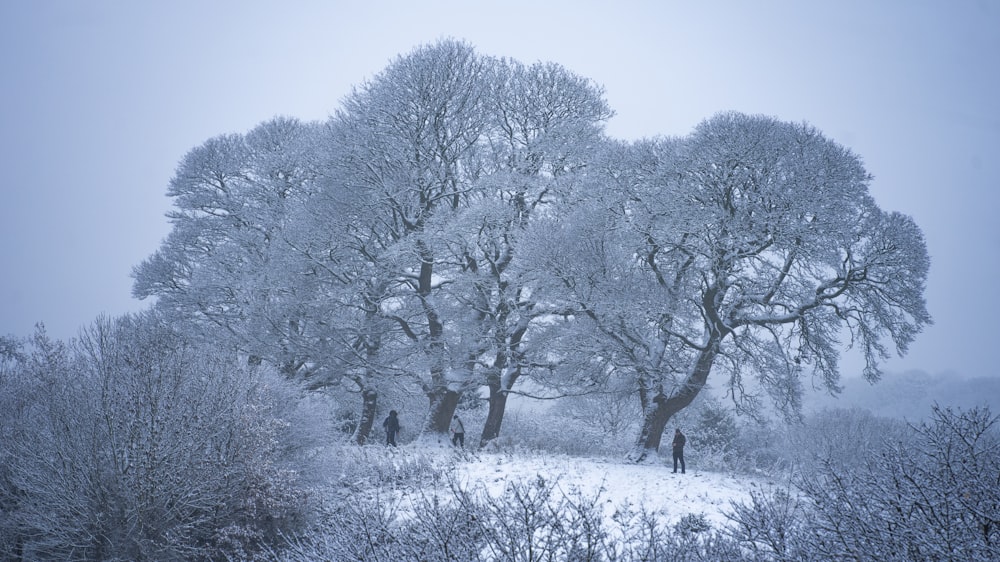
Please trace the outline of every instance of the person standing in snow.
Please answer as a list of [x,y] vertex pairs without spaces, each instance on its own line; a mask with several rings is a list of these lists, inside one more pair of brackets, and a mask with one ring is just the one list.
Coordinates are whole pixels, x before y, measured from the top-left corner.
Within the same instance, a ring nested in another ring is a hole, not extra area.
[[396,446],[396,436],[400,429],[399,421],[395,410],[391,410],[388,416],[383,423],[386,433],[386,445]]
[[683,450],[686,443],[686,438],[679,428],[675,430],[675,433],[672,444],[673,464],[673,473],[677,472],[678,461],[680,463],[681,469],[681,473],[685,474],[685,464],[683,454]]
[[452,442],[453,446],[464,448],[464,426],[458,415],[454,415],[449,429],[452,435]]

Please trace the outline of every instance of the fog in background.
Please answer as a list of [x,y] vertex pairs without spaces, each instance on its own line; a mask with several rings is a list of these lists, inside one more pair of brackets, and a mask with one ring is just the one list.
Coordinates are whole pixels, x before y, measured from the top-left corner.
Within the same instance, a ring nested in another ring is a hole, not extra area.
[[[99,0],[90,2],[9,0],[0,4],[0,299],[0,334],[28,335],[42,321],[53,337],[68,338],[101,313],[117,315],[149,306],[131,298],[130,269],[154,252],[168,232],[166,189],[176,165],[188,150],[221,133],[244,132],[278,114],[311,121],[328,118],[351,88],[381,71],[395,57],[446,36],[467,41],[483,54],[557,63],[604,86],[614,116],[607,133],[623,139],[687,134],[697,123],[722,110],[767,114],[788,121],[806,121],[861,156],[874,179],[870,189],[881,208],[912,215],[925,234],[933,261],[926,296],[936,323],[917,338],[906,358],[887,361],[890,372],[922,371],[935,380],[996,376],[995,322],[1000,312],[995,286],[1000,275],[1000,223],[995,217],[1000,195],[996,154],[1000,148],[1000,3],[973,0],[804,3],[790,0],[755,2],[505,2],[310,2],[176,1],[164,3]],[[843,364],[846,378],[860,371],[860,361],[848,355]]]

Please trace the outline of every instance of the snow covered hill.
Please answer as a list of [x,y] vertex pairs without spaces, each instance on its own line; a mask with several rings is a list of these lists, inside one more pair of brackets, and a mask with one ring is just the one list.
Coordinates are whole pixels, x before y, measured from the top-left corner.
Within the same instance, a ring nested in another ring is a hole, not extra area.
[[[685,474],[671,472],[673,467],[666,464],[630,464],[622,460],[529,453],[508,454],[483,452],[461,455],[439,451],[435,454],[453,457],[442,461],[451,465],[448,469],[462,489],[483,491],[493,497],[501,496],[509,484],[530,483],[540,477],[568,496],[599,497],[606,517],[623,508],[635,509],[642,507],[663,517],[664,522],[675,523],[688,514],[699,515],[717,528],[728,523],[724,513],[731,510],[731,502],[749,502],[751,491],[765,492],[781,484],[753,477],[702,471],[690,465]],[[398,454],[403,457],[414,452],[401,449]]]
[[714,525],[723,524],[727,521],[723,513],[733,501],[749,501],[749,492],[756,488],[769,488],[774,484],[749,478],[711,472],[702,472],[691,466],[685,474],[671,472],[673,466],[628,464],[622,461],[556,456],[522,456],[510,457],[494,454],[482,454],[473,460],[456,465],[459,478],[473,486],[480,485],[491,494],[501,494],[508,482],[525,481],[539,476],[558,482],[557,486],[565,492],[578,490],[588,497],[600,495],[606,507],[606,515],[623,506],[644,506],[648,509],[660,513],[671,523],[688,514],[703,515]]

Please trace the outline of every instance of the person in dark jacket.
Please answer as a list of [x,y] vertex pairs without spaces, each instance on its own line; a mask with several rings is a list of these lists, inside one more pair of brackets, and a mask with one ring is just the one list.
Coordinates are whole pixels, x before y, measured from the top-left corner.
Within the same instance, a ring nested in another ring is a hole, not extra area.
[[686,438],[679,428],[675,430],[675,434],[672,444],[673,464],[673,473],[677,472],[678,461],[681,467],[681,473],[685,474],[685,464],[683,454],[683,450],[686,443]]
[[399,421],[395,410],[391,410],[388,416],[383,423],[386,433],[386,444],[395,447],[396,445],[396,436],[400,429]]

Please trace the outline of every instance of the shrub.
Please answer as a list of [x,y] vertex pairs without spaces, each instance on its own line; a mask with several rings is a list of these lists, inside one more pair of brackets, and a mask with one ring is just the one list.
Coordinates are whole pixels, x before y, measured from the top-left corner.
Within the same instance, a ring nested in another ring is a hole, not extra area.
[[808,530],[811,548],[818,554],[835,558],[861,557],[888,560],[1000,560],[1000,488],[996,479],[1000,471],[1000,437],[997,430],[997,419],[984,407],[961,412],[934,407],[931,421],[914,427],[915,439],[905,442],[888,442],[868,461],[847,471],[838,462],[827,462],[816,476],[803,479],[802,490],[812,500],[814,516]]
[[[911,428],[909,435],[885,434],[886,439],[869,453],[845,456],[840,446],[821,445],[828,453],[817,462],[816,470],[801,474],[795,494],[776,494],[769,498],[754,494],[751,505],[737,505],[731,519],[737,524],[730,535],[749,552],[764,560],[957,560],[1000,560],[1000,489],[996,476],[1000,473],[1000,440],[996,418],[985,408],[958,412],[934,407],[931,421]],[[839,427],[871,428],[870,419],[862,415]],[[850,434],[854,443],[875,441],[875,434],[863,431]],[[824,432],[837,431],[837,424],[825,426]],[[868,420],[859,427],[856,422]]]
[[388,561],[392,560],[524,562],[567,560],[597,562],[625,562],[645,560],[741,560],[742,554],[734,540],[713,529],[704,515],[690,514],[674,525],[667,525],[662,516],[640,506],[621,506],[610,519],[604,513],[606,503],[600,492],[592,496],[573,489],[563,491],[558,478],[538,477],[508,484],[501,495],[493,496],[480,487],[465,489],[453,481],[444,486],[424,486],[418,481],[410,482],[421,491],[411,492],[406,499],[383,486],[364,494],[353,494],[327,507],[323,520],[308,534],[295,536],[282,551],[271,553],[275,559],[287,562],[330,560]]
[[262,370],[243,367],[230,355],[192,344],[150,316],[130,316],[115,320],[100,319],[70,345],[51,341],[40,331],[16,369],[16,380],[3,388],[3,401],[23,405],[4,414],[5,441],[0,446],[3,473],[8,476],[2,500],[6,514],[2,529],[5,558],[79,560],[195,560],[226,555],[250,559],[260,547],[301,523],[306,496],[289,461],[297,444],[288,439],[289,424],[282,417],[290,390],[282,379]]

